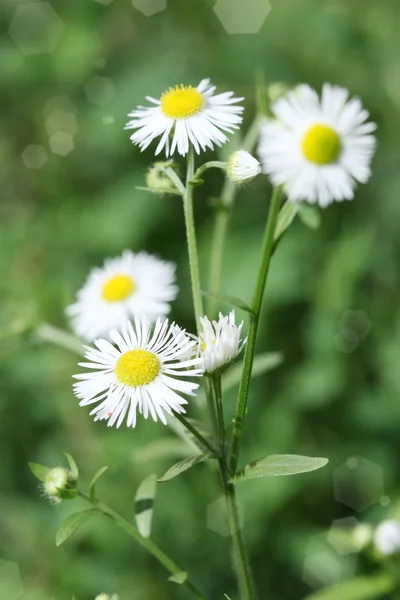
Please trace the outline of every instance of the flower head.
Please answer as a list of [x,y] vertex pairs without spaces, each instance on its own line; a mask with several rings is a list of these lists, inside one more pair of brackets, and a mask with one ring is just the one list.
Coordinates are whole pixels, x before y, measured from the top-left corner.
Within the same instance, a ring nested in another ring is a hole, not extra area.
[[260,164],[252,155],[245,151],[241,150],[235,152],[229,157],[226,170],[228,178],[235,184],[240,185],[251,182],[256,176],[260,174],[262,169]]
[[108,426],[120,426],[126,417],[127,426],[135,427],[137,410],[146,418],[150,415],[156,422],[158,418],[165,424],[166,418],[164,413],[185,413],[183,406],[188,403],[181,395],[193,395],[199,384],[182,380],[183,377],[201,376],[201,359],[194,357],[196,341],[188,337],[183,329],[178,329],[173,322],[170,326],[167,320],[158,319],[153,330],[146,320],[135,318],[133,327],[129,322],[120,334],[116,329],[109,334],[113,344],[101,338],[94,342],[95,348],[87,348],[86,357],[90,362],[78,364],[91,371],[74,377],[80,381],[74,384],[75,395],[81,400],[81,406],[97,403],[96,407],[89,413],[95,415],[95,420],[108,420]]
[[118,600],[118,595],[116,594],[112,594],[114,595],[110,596],[107,594],[103,593],[97,596],[96,596],[95,600]]
[[203,364],[203,370],[209,374],[224,368],[238,356],[246,342],[240,339],[243,322],[237,327],[235,323],[235,312],[233,309],[228,316],[224,316],[220,312],[218,321],[211,321],[205,316],[200,319],[202,327],[199,337],[200,339],[200,354]]
[[170,190],[176,190],[175,186],[171,179],[165,174],[164,169],[169,167],[177,171],[177,167],[172,160],[161,162],[155,162],[148,171],[146,177],[146,183],[148,187],[152,189],[157,190],[160,195],[167,193],[172,191]]
[[76,333],[86,340],[91,341],[100,336],[107,337],[111,329],[118,328],[125,324],[127,320],[136,316],[142,316],[154,321],[157,317],[165,315],[170,311],[169,303],[175,299],[178,289],[175,283],[175,265],[161,260],[144,252],[135,254],[127,250],[120,257],[106,260],[102,268],[93,269],[83,287],[77,294],[77,302],[66,309],[67,314],[72,318],[72,325]]
[[[149,107],[139,107],[128,115],[133,119],[126,124],[125,129],[132,129],[136,130],[131,136],[132,143],[138,144],[143,152],[155,139],[160,138],[155,154],[157,155],[165,148],[166,156],[172,156],[176,149],[181,156],[187,155],[190,143],[198,154],[207,147],[213,150],[214,144],[220,146],[228,140],[224,132],[232,133],[242,121],[243,106],[234,106],[244,98],[233,98],[233,92],[214,95],[216,87],[211,85],[209,79],[203,79],[197,87],[187,86],[177,86],[164,92],[160,99],[145,98],[155,106]],[[170,133],[173,138],[170,142]]]
[[61,467],[56,467],[49,471],[43,483],[43,490],[48,499],[55,504],[61,503],[64,499],[71,499],[75,497],[77,493],[76,486],[76,479],[71,472],[71,471]]
[[283,185],[290,200],[317,203],[324,207],[336,200],[353,199],[356,182],[364,183],[371,177],[370,164],[375,148],[375,137],[371,134],[376,128],[375,124],[367,121],[369,114],[362,106],[360,101],[356,98],[348,100],[348,91],[342,88],[324,84],[321,98],[307,85],[302,85],[276,101],[271,108],[275,118],[267,120],[262,130],[259,148],[263,171],[269,175],[274,185]]
[[374,537],[375,546],[381,554],[388,555],[400,553],[400,521],[389,520],[381,523],[375,530]]

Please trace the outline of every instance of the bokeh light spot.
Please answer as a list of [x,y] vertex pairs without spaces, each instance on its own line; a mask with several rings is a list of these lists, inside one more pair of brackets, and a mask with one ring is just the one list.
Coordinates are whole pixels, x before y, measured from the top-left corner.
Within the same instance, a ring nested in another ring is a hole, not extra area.
[[334,494],[335,500],[356,510],[361,511],[378,502],[379,502],[384,492],[384,484],[383,471],[382,467],[373,462],[361,457],[351,457],[342,465],[335,470],[333,474]]
[[[226,505],[226,501],[225,497],[221,497],[207,506],[207,527],[216,533],[224,537],[228,537],[230,535],[228,519]],[[244,523],[244,509],[242,504],[238,502],[239,523],[239,527],[242,528]]]
[[11,21],[8,32],[11,38],[23,54],[28,55],[41,54],[53,52],[56,48],[59,42],[64,26],[63,22],[49,2],[31,2],[18,6]]
[[246,0],[246,3],[242,0],[218,0],[213,9],[220,22],[228,34],[257,34],[261,29],[272,8],[269,0]]
[[23,162],[28,169],[35,169],[37,170],[42,168],[47,160],[47,155],[45,149],[40,145],[36,145],[32,144],[27,146],[24,150],[21,155]]

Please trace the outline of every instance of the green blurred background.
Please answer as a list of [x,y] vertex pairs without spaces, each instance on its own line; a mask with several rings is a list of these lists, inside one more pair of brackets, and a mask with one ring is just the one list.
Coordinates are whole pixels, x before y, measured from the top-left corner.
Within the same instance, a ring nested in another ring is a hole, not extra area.
[[[165,571],[111,524],[98,517],[56,551],[54,537],[61,519],[81,506],[78,501],[54,507],[45,502],[27,466],[29,460],[53,466],[62,463],[62,451],[69,451],[79,463],[84,484],[102,464],[110,468],[97,487],[102,498],[133,520],[133,497],[138,484],[148,473],[161,473],[182,455],[171,446],[172,433],[161,425],[140,420],[136,430],[114,430],[93,421],[87,410],[79,408],[70,387],[77,360],[73,353],[42,343],[34,334],[17,332],[44,321],[67,328],[63,312],[92,267],[128,248],[152,252],[177,263],[181,293],[173,308],[172,317],[189,328],[193,327],[182,212],[178,199],[152,196],[136,190],[153,158],[151,149],[141,156],[123,129],[127,113],[148,95],[156,96],[178,82],[193,84],[209,76],[221,91],[233,90],[246,98],[245,128],[254,117],[256,72],[262,70],[266,81],[307,82],[319,88],[326,81],[346,86],[361,99],[379,125],[379,144],[371,182],[358,191],[355,202],[335,205],[323,212],[321,228],[313,232],[297,221],[287,233],[273,262],[258,351],[281,351],[286,359],[279,368],[253,382],[242,460],[247,461],[275,452],[329,456],[329,467],[311,475],[249,482],[238,489],[245,515],[245,531],[262,600],[302,599],[318,584],[328,584],[375,568],[373,564],[336,553],[325,538],[333,520],[353,516],[363,522],[384,519],[399,494],[400,360],[399,256],[400,242],[400,64],[398,0],[271,0],[272,10],[258,35],[228,35],[213,11],[214,1],[168,0],[168,9],[147,18],[127,0],[115,0],[107,5],[90,0],[52,0],[51,4],[0,0],[0,92],[1,276],[0,558],[19,565],[27,600],[69,600],[74,592],[80,600],[89,600],[102,591],[119,593],[121,600],[176,600],[190,597],[181,587],[167,581]],[[201,466],[158,488],[153,538],[187,569],[211,599],[237,598],[226,539],[207,527],[207,507],[220,497],[216,475]],[[249,300],[270,190],[264,177],[240,192],[234,210],[222,290]],[[206,269],[212,221],[208,198],[222,187],[222,175],[211,174],[195,202],[203,264]],[[236,390],[226,397],[226,412],[232,414]]]

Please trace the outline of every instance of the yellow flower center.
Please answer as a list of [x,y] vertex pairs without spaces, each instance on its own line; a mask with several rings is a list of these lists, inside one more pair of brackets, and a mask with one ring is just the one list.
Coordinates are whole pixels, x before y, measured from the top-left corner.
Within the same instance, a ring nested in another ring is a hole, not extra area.
[[319,165],[326,165],[335,162],[341,150],[341,141],[339,135],[330,127],[320,124],[315,124],[307,131],[302,141],[302,150],[305,157],[309,161]]
[[191,86],[184,86],[182,85],[171,88],[161,96],[161,109],[164,115],[173,119],[185,119],[198,113],[203,107],[205,103],[203,95],[195,88]]
[[160,371],[161,366],[159,360],[156,355],[146,350],[139,349],[128,351],[121,355],[116,364],[114,371],[118,381],[122,384],[134,387],[147,385],[153,381]]
[[136,286],[133,280],[129,276],[122,274],[118,274],[120,275],[116,275],[104,283],[102,287],[102,296],[105,301],[110,302],[117,302],[125,300],[128,297],[136,290]]

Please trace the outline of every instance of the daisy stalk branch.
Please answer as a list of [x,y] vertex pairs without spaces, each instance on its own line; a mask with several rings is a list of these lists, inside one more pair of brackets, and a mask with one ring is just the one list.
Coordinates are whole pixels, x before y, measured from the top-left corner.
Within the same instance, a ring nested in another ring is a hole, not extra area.
[[209,450],[210,450],[215,457],[219,457],[219,453],[217,449],[184,417],[181,414],[174,412],[174,415],[191,434],[195,436],[198,441]]
[[170,167],[166,167],[166,168],[161,169],[168,178],[172,181],[182,197],[185,195],[186,189],[184,184],[181,180],[177,173]]
[[[150,538],[146,538],[141,535],[137,529],[117,513],[102,502],[91,498],[82,491],[78,491],[78,495],[94,506],[102,513],[109,518],[121,529],[136,540],[139,544],[161,563],[165,568],[169,572],[173,575],[184,572],[184,570],[176,565]],[[199,600],[207,600],[197,586],[187,578],[182,584]]]
[[226,170],[228,162],[216,161],[211,161],[206,163],[205,163],[200,167],[197,169],[195,173],[193,178],[192,183],[198,183],[200,179],[201,181],[201,176],[209,169],[214,168],[218,168],[222,170]]
[[261,255],[261,262],[259,267],[253,299],[251,307],[253,312],[250,318],[248,337],[245,349],[242,376],[239,389],[229,457],[229,469],[232,474],[236,472],[243,426],[247,408],[247,404],[252,371],[261,310],[267,278],[274,247],[274,237],[281,205],[283,191],[281,187],[276,187],[273,192],[264,237]]
[[187,164],[186,185],[185,192],[183,196],[183,201],[185,222],[188,250],[193,300],[197,331],[199,332],[200,324],[200,319],[204,314],[201,290],[198,254],[195,228],[193,204],[193,192],[194,160],[194,152],[191,146],[187,156]]
[[[220,195],[220,204],[215,213],[215,219],[211,245],[208,284],[208,291],[212,293],[219,293],[220,287],[223,259],[228,228],[232,209],[238,189],[237,185],[228,179],[226,179]],[[243,149],[250,153],[254,150],[258,137],[263,116],[261,114],[257,114],[246,135],[243,144]],[[207,304],[207,312],[211,318],[215,313],[216,301],[209,297]]]

